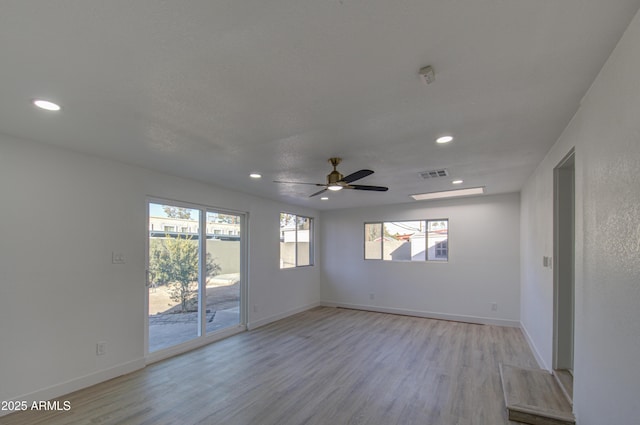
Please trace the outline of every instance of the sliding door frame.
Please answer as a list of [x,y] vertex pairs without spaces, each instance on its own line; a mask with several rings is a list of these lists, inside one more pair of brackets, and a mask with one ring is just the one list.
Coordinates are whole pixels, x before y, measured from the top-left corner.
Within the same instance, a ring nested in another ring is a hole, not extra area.
[[[144,283],[145,315],[144,351],[146,364],[153,363],[247,330],[248,282],[248,237],[249,213],[225,208],[220,208],[209,205],[180,201],[161,197],[147,196],[145,200],[146,211],[145,216],[146,223],[145,242],[145,267],[146,275]],[[149,353],[149,276],[148,272],[149,260],[149,207],[152,203],[199,210],[199,266],[198,299],[198,334],[196,338],[180,344]],[[240,247],[239,322],[236,326],[232,326],[207,334],[206,323],[206,223],[208,212],[236,215],[240,218]]]

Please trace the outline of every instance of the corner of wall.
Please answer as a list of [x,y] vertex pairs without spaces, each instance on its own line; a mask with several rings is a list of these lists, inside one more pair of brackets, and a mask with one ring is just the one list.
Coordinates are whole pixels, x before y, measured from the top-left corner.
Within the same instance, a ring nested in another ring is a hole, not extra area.
[[539,367],[546,370],[551,372],[551,368],[548,366],[539,352],[534,342],[526,328],[526,326],[520,321],[520,327],[531,350],[537,363],[538,363]]

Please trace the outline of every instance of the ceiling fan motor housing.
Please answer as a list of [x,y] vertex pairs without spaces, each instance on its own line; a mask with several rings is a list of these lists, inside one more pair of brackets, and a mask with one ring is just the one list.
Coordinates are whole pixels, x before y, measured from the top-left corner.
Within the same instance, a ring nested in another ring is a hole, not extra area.
[[342,174],[335,170],[328,174],[327,177],[327,184],[332,185],[338,184],[344,177]]
[[338,172],[336,168],[341,162],[341,158],[335,157],[328,159],[334,169],[331,173],[327,175],[327,185],[333,186],[340,185],[340,181],[345,177],[340,173]]

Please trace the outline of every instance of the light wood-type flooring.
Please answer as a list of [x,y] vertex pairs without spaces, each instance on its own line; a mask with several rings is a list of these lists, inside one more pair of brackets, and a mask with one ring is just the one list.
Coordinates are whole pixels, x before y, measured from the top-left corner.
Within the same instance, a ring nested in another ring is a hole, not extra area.
[[555,377],[548,371],[541,369],[531,369],[512,366],[504,363],[501,367],[501,374],[505,398],[505,403],[509,412],[509,418],[529,424],[540,425],[575,425],[575,418],[572,412],[572,407],[562,388]]
[[520,330],[516,328],[480,325],[361,311],[320,307],[149,366],[144,369],[59,398],[72,404],[69,412],[22,412],[0,418],[2,424],[56,425],[69,424],[229,425],[366,424],[377,425],[410,424],[433,425],[491,425],[514,424],[507,419],[499,372],[499,363],[530,367],[538,367]]

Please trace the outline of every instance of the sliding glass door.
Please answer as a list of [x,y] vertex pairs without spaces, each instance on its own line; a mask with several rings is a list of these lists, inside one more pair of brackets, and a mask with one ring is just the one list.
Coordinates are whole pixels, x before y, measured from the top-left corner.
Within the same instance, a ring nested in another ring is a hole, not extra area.
[[210,333],[226,327],[240,324],[240,298],[241,266],[242,262],[241,253],[241,232],[242,216],[239,215],[208,210],[206,214],[206,245],[207,267],[206,292],[206,332]]
[[243,256],[242,228],[245,218],[243,214],[225,212],[192,205],[149,201],[148,206],[148,243],[147,262],[148,310],[148,352],[151,353],[189,342],[242,323],[241,305]]

